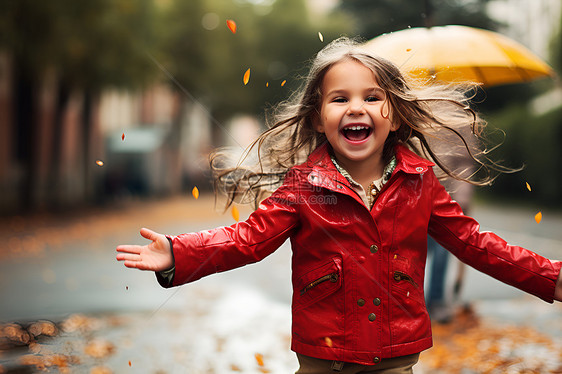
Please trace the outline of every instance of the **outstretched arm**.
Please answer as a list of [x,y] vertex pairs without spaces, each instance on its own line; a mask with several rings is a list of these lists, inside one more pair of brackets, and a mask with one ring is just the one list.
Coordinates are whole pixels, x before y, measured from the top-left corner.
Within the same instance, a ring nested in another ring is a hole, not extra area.
[[145,238],[151,240],[151,243],[143,246],[139,245],[119,245],[116,249],[118,253],[116,257],[117,261],[123,261],[125,266],[131,268],[136,268],[140,270],[146,270],[158,272],[170,269],[174,264],[173,256],[168,239],[163,235],[148,229],[142,228],[139,233]]

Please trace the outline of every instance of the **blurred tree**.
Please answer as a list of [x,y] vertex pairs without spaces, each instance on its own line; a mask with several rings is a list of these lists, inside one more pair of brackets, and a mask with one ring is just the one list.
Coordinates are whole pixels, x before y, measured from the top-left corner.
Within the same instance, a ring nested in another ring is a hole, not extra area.
[[78,2],[67,0],[55,0],[47,2],[38,2],[31,0],[7,0],[0,3],[0,48],[10,53],[13,61],[14,101],[14,119],[17,132],[16,158],[21,161],[25,175],[21,191],[22,204],[25,209],[35,205],[33,186],[36,182],[39,159],[37,152],[39,143],[41,116],[46,116],[45,112],[39,113],[38,93],[47,75],[55,79],[56,93],[52,122],[51,149],[48,188],[57,205],[57,191],[65,191],[61,188],[61,140],[63,136],[62,117],[72,93],[80,92],[84,97],[80,146],[83,162],[83,183],[88,189],[93,161],[90,154],[92,123],[91,103],[96,102],[100,91],[109,86],[131,87],[141,85],[150,75],[152,65],[146,54],[152,46],[152,0],[86,0]]
[[381,0],[377,1],[365,0],[342,0],[336,11],[343,11],[348,13],[356,19],[354,33],[366,39],[370,39],[381,34],[413,27],[436,26],[454,24],[492,29],[497,25],[487,16],[485,7],[489,0],[426,0],[413,2],[409,0]]
[[[314,23],[303,0],[284,0],[256,2],[240,0],[234,3],[228,0],[197,0],[187,1],[175,0],[170,5],[162,18],[163,39],[162,44],[163,57],[161,63],[173,78],[172,83],[179,91],[184,91],[184,111],[193,103],[191,99],[195,98],[209,110],[215,126],[215,140],[222,144],[220,138],[224,133],[221,124],[237,113],[262,114],[267,103],[275,102],[285,98],[293,83],[294,75],[301,70],[304,62],[312,57],[323,45],[318,36],[321,29],[327,41],[346,30],[346,25],[339,16],[326,17],[316,17]],[[233,19],[237,25],[236,35],[227,29],[226,19]],[[250,80],[247,85],[243,85],[243,74],[250,68]],[[283,80],[288,82],[281,88]]]

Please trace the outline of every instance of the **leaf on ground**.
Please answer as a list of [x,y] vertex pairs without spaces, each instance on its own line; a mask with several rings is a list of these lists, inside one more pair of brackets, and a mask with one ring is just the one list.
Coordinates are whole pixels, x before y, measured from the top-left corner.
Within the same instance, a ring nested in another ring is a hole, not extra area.
[[264,366],[263,355],[259,353],[256,353],[255,356],[256,361],[259,366],[262,367]]
[[84,352],[88,355],[95,358],[104,358],[114,353],[115,351],[115,346],[110,342],[106,340],[102,339],[96,339],[89,342],[84,349]]

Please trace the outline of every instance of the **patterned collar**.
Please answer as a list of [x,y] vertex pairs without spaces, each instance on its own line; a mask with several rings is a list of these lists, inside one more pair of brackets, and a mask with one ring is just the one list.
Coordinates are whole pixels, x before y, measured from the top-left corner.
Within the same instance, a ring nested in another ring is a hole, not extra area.
[[383,186],[390,178],[392,174],[396,167],[397,163],[396,156],[395,158],[394,154],[389,163],[384,168],[382,177],[372,182],[369,187],[370,191],[366,192],[361,184],[355,181],[347,171],[337,163],[335,158],[332,154],[330,157],[332,162],[336,168],[349,182],[359,194],[362,198],[368,207],[371,208],[374,203],[375,197],[379,193]]

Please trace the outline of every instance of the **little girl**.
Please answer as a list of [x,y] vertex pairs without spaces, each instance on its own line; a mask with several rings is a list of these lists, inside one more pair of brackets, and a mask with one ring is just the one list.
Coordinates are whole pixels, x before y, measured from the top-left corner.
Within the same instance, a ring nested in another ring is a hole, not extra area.
[[[464,151],[483,167],[494,170],[494,165],[480,160],[471,145],[484,124],[468,106],[464,91],[432,86],[410,87],[395,65],[360,50],[362,46],[342,37],[318,52],[303,88],[284,108],[276,123],[256,140],[258,163],[253,168],[243,166],[225,167],[223,153],[215,153],[211,162],[217,184],[227,192],[230,204],[237,199],[255,201],[257,208],[246,221],[211,230],[167,237],[144,228],[140,234],[152,242],[147,245],[122,245],[117,247],[117,259],[127,267],[155,271],[161,286],[170,287],[192,282],[205,276],[259,261],[274,251],[289,237],[292,245],[292,350],[296,351],[300,366],[298,373],[411,373],[420,352],[432,346],[430,320],[425,307],[423,289],[428,234],[462,261],[495,278],[550,302],[562,299],[561,262],[549,260],[521,247],[509,245],[493,233],[480,231],[477,221],[465,215],[441,185],[433,171],[434,166],[442,174],[476,184],[488,184],[492,177],[475,181],[448,167],[440,159],[433,146],[443,134],[453,134]],[[277,188],[269,197],[262,199],[271,187]],[[466,127],[472,127],[472,134],[462,134]],[[458,144],[445,145],[452,153]]]

